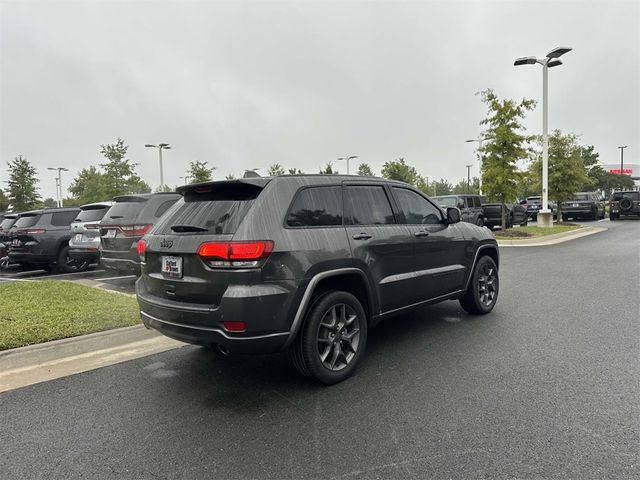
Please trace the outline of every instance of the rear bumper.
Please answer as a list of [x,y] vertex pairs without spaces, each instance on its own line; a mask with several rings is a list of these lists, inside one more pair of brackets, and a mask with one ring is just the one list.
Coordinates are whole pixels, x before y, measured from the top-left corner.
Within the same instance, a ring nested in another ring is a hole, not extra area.
[[100,254],[97,248],[73,248],[73,247],[69,249],[69,256],[75,260],[83,261],[96,262],[100,259]]
[[[143,322],[147,327],[152,328],[169,337],[188,343],[209,346],[217,344],[226,348],[229,352],[251,354],[273,353],[283,349],[290,335],[292,319],[288,314],[294,296],[295,288],[292,282],[288,282],[266,285],[230,286],[218,305],[207,305],[179,302],[153,296],[145,290],[144,278],[140,278],[136,283],[136,292]],[[223,321],[244,321],[247,325],[247,331],[239,333],[224,331]]]
[[11,262],[18,263],[44,264],[48,264],[52,263],[56,261],[56,256],[54,255],[33,254],[29,252],[25,251],[9,251],[8,255]]
[[586,207],[582,208],[575,208],[567,207],[562,209],[562,214],[570,216],[573,215],[579,216],[584,215],[592,215],[594,212],[594,210],[590,208]]
[[135,275],[140,275],[141,271],[141,267],[139,258],[136,251],[126,251],[122,252],[118,251],[109,251],[103,250],[100,257],[100,264],[105,267],[111,269],[123,272],[129,272],[137,274]]

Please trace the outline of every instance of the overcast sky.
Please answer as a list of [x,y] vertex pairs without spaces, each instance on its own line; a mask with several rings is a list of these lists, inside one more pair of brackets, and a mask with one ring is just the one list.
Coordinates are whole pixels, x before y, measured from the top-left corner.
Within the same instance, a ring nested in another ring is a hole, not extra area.
[[[191,160],[201,160],[217,166],[216,177],[258,167],[264,172],[274,162],[313,173],[339,156],[357,155],[378,173],[384,162],[402,156],[424,175],[456,181],[466,176],[466,164],[475,163],[472,175],[478,175],[473,145],[463,140],[478,136],[485,111],[476,92],[491,87],[500,97],[541,99],[542,75],[540,66],[513,67],[516,56],[543,55],[560,44],[574,48],[549,75],[549,126],[582,135],[582,142],[595,145],[604,163],[619,161],[618,145],[627,144],[625,162],[640,163],[640,2],[636,1],[477,1],[373,2],[278,2],[2,1],[0,41],[0,122],[1,182],[7,179],[6,162],[21,153],[38,167],[43,197],[55,197],[54,175],[45,168],[63,166],[71,170],[63,180],[66,186],[79,169],[100,162],[99,145],[123,137],[142,177],[155,188],[159,183],[157,151],[143,148],[145,143],[169,142],[173,148],[165,154],[165,181],[177,185]],[[530,133],[541,132],[541,104],[525,120]],[[347,172],[345,163],[336,163],[340,172]]]

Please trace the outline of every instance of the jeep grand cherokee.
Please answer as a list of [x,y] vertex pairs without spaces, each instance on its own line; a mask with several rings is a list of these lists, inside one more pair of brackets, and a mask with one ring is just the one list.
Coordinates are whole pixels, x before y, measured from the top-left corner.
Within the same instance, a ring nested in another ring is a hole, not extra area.
[[460,221],[457,208],[442,210],[425,195],[407,184],[383,179],[334,175],[301,175],[213,182],[179,187],[183,198],[137,243],[142,273],[135,286],[144,324],[178,340],[220,349],[224,353],[263,353],[287,350],[298,372],[329,385],[351,376],[366,347],[368,330],[383,319],[426,305],[457,298],[466,311],[479,315],[490,312],[496,303],[499,287],[498,272],[499,254],[496,241],[490,230]]

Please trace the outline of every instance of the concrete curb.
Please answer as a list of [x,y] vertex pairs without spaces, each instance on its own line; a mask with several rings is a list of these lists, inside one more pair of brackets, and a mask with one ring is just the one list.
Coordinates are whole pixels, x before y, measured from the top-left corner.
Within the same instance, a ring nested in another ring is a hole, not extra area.
[[8,350],[0,352],[0,393],[22,387],[131,360],[181,347],[185,344],[163,336],[152,330],[148,330],[141,325],[115,329]]
[[608,230],[608,228],[600,227],[585,226],[575,230],[541,237],[526,239],[510,239],[508,240],[502,239],[497,240],[500,247],[532,247],[547,246],[562,243]]

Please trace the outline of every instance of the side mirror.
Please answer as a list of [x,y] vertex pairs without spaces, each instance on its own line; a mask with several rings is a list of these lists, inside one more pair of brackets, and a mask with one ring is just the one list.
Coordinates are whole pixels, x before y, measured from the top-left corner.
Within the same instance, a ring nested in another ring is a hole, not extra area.
[[460,211],[458,208],[452,207],[448,207],[446,211],[447,215],[447,223],[449,224],[456,223],[460,222]]

